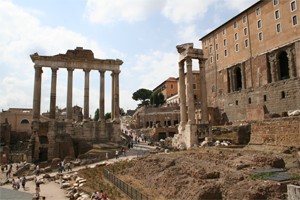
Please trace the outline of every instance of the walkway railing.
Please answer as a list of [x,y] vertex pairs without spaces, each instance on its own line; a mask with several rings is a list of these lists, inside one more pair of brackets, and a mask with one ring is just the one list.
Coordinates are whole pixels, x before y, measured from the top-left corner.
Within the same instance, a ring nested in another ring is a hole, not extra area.
[[149,198],[143,194],[138,191],[134,188],[129,185],[115,176],[110,172],[108,170],[104,169],[103,171],[104,177],[108,180],[123,192],[129,197],[133,200],[149,200]]

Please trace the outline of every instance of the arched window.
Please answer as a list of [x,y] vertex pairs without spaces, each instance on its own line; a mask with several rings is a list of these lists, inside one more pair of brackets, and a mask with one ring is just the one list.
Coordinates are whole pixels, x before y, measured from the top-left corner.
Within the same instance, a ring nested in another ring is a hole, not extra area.
[[29,124],[29,121],[27,119],[23,119],[22,121],[21,119],[21,124]]
[[289,72],[288,59],[287,55],[288,54],[284,51],[280,53],[278,57],[279,63],[279,74],[280,80],[290,79]]

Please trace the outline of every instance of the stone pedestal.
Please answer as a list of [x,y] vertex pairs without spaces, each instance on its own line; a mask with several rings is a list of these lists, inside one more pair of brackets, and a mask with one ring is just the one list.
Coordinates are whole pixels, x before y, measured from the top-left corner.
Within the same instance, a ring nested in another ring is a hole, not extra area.
[[287,192],[288,196],[287,200],[299,200],[300,198],[300,186],[290,184],[288,185],[287,186]]

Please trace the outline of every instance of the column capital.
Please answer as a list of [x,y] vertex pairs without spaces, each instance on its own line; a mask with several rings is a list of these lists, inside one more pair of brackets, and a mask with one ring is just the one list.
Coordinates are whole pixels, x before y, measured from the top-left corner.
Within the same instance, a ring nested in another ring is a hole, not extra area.
[[187,62],[187,66],[188,65],[192,64],[192,58],[188,56],[188,57],[185,58],[185,61]]
[[67,71],[74,71],[74,68],[67,68]]
[[89,73],[91,70],[92,69],[83,69],[84,72]]
[[204,67],[206,60],[207,59],[198,59],[199,66],[200,68]]
[[107,71],[105,70],[102,69],[98,70],[100,74],[103,74]]
[[118,74],[122,71],[118,69],[117,70],[113,70],[112,73],[117,74]]
[[56,67],[51,67],[52,72],[53,71],[56,71],[60,68]]

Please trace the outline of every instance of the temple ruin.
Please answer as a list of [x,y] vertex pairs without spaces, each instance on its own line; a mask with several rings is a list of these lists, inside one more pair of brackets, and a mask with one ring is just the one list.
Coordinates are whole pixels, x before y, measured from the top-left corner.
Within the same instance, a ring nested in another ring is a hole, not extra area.
[[[60,54],[52,56],[41,56],[37,53],[30,55],[34,64],[35,74],[33,100],[33,106],[32,135],[29,147],[28,161],[46,161],[55,158],[74,157],[86,151],[90,148],[92,143],[99,142],[117,142],[121,140],[120,134],[121,130],[120,124],[119,105],[119,81],[120,67],[124,61],[117,59],[95,59],[92,51],[78,46],[75,50],[69,50],[64,54]],[[83,123],[75,123],[72,119],[72,105],[73,75],[73,71],[78,69],[83,70],[85,79],[84,84],[84,94]],[[57,72],[60,69],[68,71],[67,89],[66,120],[62,121],[56,120],[56,94]],[[89,101],[90,97],[89,86],[90,83],[89,78],[91,69],[99,71],[100,76],[99,121],[93,121],[89,119]],[[47,67],[52,69],[50,104],[50,113],[48,122],[40,122],[41,107],[42,69]],[[105,72],[110,70],[112,79],[112,97],[111,120],[105,120]]]
[[[204,69],[206,59],[203,56],[203,52],[201,49],[197,49],[193,47],[193,43],[189,43],[176,46],[179,56],[179,90],[180,112],[180,123],[178,129],[178,134],[176,134],[173,140],[173,145],[176,146],[182,145],[189,148],[198,143],[198,138],[209,134],[209,130],[207,100],[206,94],[205,71],[205,67]],[[199,63],[200,77],[200,88],[201,94],[200,98],[201,108],[201,119],[200,123],[196,124],[195,117],[195,105],[193,93],[192,80],[192,59],[197,59]],[[187,74],[185,80],[185,62],[186,64]]]

